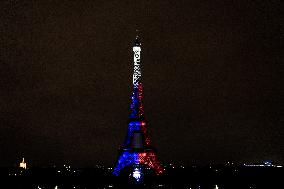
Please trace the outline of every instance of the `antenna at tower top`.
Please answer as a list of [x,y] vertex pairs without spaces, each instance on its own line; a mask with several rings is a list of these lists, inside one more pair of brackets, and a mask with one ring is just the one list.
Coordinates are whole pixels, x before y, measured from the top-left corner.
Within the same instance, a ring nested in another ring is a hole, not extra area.
[[136,30],[136,37],[134,42],[134,46],[141,46],[139,34],[139,30],[137,28]]

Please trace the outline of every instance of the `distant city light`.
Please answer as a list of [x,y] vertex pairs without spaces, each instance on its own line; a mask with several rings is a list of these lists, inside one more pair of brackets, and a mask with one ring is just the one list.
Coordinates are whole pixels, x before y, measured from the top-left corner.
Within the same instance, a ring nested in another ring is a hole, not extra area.
[[25,169],[27,168],[27,163],[26,165],[25,161],[23,157],[22,162],[21,161],[19,167]]
[[266,161],[262,164],[244,164],[246,163],[242,164],[247,167],[283,167],[280,165],[275,165],[270,162]]

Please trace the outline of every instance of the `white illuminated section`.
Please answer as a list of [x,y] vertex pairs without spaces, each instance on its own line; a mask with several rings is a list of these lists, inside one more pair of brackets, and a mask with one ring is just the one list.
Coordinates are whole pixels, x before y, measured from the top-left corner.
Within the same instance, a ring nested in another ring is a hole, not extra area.
[[141,179],[141,173],[140,169],[136,168],[135,168],[133,172],[133,177],[135,178],[137,182]]
[[141,48],[139,46],[135,46],[133,47],[134,57],[134,68],[133,79],[133,83],[134,87],[138,87],[139,80],[141,76],[140,60],[140,56]]

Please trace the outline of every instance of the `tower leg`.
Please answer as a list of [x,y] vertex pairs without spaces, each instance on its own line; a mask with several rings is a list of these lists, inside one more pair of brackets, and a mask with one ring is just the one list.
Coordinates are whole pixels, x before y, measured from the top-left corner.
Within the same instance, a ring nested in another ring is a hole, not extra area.
[[133,152],[122,152],[119,157],[118,160],[118,161],[114,169],[113,174],[117,176],[118,176],[121,170],[128,166],[139,163],[138,160],[138,154]]
[[160,165],[160,163],[157,159],[156,153],[152,151],[149,152],[139,153],[139,160],[140,164],[143,164],[151,168],[155,171],[156,175],[159,175],[164,172],[164,168]]

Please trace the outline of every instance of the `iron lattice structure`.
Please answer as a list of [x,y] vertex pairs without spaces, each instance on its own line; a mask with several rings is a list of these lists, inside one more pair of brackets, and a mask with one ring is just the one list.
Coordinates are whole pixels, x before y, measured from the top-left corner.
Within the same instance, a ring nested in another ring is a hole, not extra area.
[[131,166],[135,169],[143,167],[148,167],[154,170],[157,176],[164,172],[164,168],[160,164],[157,158],[156,151],[152,148],[151,143],[149,136],[147,132],[146,123],[144,115],[144,110],[142,102],[142,94],[141,67],[140,58],[141,46],[140,41],[138,35],[135,40],[133,48],[134,56],[134,61],[133,84],[133,90],[131,100],[131,104],[130,108],[131,110],[127,133],[123,146],[120,150],[118,160],[115,167],[114,166],[113,174],[117,176],[120,174],[121,170],[127,167]]

